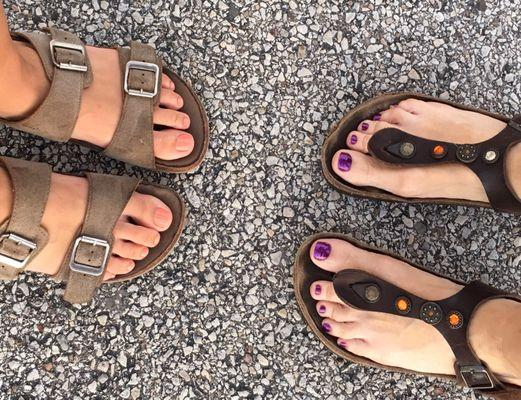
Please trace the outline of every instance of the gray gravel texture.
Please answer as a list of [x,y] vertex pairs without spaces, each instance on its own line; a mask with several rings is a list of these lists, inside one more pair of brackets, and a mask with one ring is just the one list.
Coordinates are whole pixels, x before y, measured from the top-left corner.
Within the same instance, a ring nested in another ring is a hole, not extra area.
[[123,399],[470,399],[475,395],[441,381],[385,372],[349,364],[331,355],[308,330],[297,309],[292,284],[292,263],[299,244],[310,234],[328,230],[348,233],[460,279],[481,278],[501,288],[516,291],[521,285],[521,243],[519,218],[478,209],[381,203],[345,197],[328,186],[321,175],[318,152],[330,126],[352,107],[382,92],[415,90],[509,114],[520,111],[521,82],[520,1],[418,1],[265,0],[236,3],[221,1],[72,1],[4,0],[12,29],[31,30],[51,24],[77,32],[87,43],[105,46],[137,39],[154,44],[166,61],[192,82],[209,112],[212,136],[207,160],[197,172],[178,176],[155,173],[124,165],[74,145],[57,144],[2,127],[0,153],[50,163],[58,171],[93,171],[135,175],[177,189],[187,201],[190,221],[178,245],[166,262],[148,275],[131,283],[104,287],[90,306],[72,307],[61,301],[61,286],[35,274],[23,275],[18,281],[0,284],[0,395],[2,399]]

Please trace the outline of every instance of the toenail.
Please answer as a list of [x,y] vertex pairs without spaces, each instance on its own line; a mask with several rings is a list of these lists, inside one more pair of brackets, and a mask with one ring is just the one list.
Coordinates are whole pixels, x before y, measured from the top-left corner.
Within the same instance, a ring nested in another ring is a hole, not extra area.
[[188,116],[184,116],[183,119],[183,123],[186,127],[187,126],[190,124],[190,120]]
[[158,226],[162,228],[166,228],[170,225],[171,215],[169,211],[162,208],[156,208],[154,215],[154,223]]
[[347,342],[343,340],[340,340],[339,342],[339,346],[343,347],[341,348],[346,348],[347,346]]
[[148,249],[142,249],[141,253],[141,257],[143,258],[147,256],[148,254]]
[[176,146],[176,150],[180,151],[184,151],[191,150],[193,146],[193,142],[192,137],[190,134],[180,134],[177,138],[175,148]]
[[378,114],[374,116],[373,115],[373,120],[376,121],[377,121],[381,120],[381,116],[382,115]]
[[357,136],[353,134],[350,139],[350,144],[352,145],[356,144],[358,140]]
[[398,106],[396,105],[390,105],[390,108],[394,108]]
[[322,304],[319,308],[319,312],[320,314],[324,314],[326,311],[326,307],[323,305]]
[[170,85],[169,83],[170,89],[174,90],[175,89],[175,85],[173,81],[170,81]]
[[157,246],[159,244],[160,240],[160,235],[159,233],[154,237],[153,242],[153,247]]
[[330,324],[326,322],[323,322],[322,325],[323,330],[327,333],[331,332],[332,329]]
[[369,126],[369,124],[365,122],[363,122],[361,126],[361,129],[364,131],[368,130]]
[[350,170],[351,168],[352,162],[352,158],[350,154],[346,153],[341,153],[338,160],[338,167],[340,171],[344,171],[346,172]]
[[315,245],[313,253],[313,257],[318,260],[323,260],[327,259],[331,252],[331,245],[325,242],[317,242]]
[[315,287],[315,291],[314,289],[315,295],[320,295],[322,291],[322,290],[321,286],[317,284]]

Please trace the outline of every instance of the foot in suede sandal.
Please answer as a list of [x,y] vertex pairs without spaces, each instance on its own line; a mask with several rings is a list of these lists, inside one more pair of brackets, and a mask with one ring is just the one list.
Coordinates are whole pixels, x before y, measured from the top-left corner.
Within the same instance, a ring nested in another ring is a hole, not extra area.
[[51,28],[44,33],[13,33],[8,59],[1,63],[0,78],[0,117],[0,121],[7,125],[57,141],[72,140],[103,151],[106,155],[138,166],[170,172],[184,172],[196,168],[203,159],[208,143],[208,123],[203,107],[190,86],[175,73],[166,68],[151,46],[132,41],[130,48],[109,49],[86,46],[73,34]]
[[78,303],[88,302],[94,294],[97,287],[104,282],[117,282],[134,278],[150,270],[167,256],[181,233],[184,219],[184,207],[179,197],[172,191],[157,185],[141,183],[134,178],[89,173],[84,176],[77,176],[54,174],[48,165],[0,156],[0,279],[9,280],[14,279],[24,270],[48,274],[58,280],[67,281],[64,298],[69,302]]
[[505,117],[465,107],[434,98],[417,94],[404,93],[380,96],[361,105],[350,112],[333,131],[323,147],[325,176],[333,185],[350,194],[385,200],[412,201],[492,207],[499,211],[521,213],[521,116],[510,120]]
[[521,399],[521,296],[508,294],[477,281],[468,284],[429,272],[396,256],[386,254],[357,242],[345,235],[325,233],[309,238],[299,250],[294,271],[295,290],[299,306],[308,324],[326,346],[340,356],[354,362],[400,372],[417,373],[455,379],[461,384],[501,399]]

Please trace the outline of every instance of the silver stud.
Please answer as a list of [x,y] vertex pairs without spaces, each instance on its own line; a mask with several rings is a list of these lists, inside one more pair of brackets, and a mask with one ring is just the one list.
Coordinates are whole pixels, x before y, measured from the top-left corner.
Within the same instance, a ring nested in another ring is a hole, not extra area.
[[406,158],[409,158],[413,156],[415,151],[415,145],[409,142],[405,142],[400,145],[400,150],[399,148],[400,155]]
[[485,153],[484,157],[485,161],[491,163],[492,163],[497,160],[498,156],[498,152],[494,150],[489,150]]
[[364,293],[367,300],[368,301],[372,303],[377,302],[380,297],[380,290],[378,286],[374,285],[368,285],[365,289],[365,293]]

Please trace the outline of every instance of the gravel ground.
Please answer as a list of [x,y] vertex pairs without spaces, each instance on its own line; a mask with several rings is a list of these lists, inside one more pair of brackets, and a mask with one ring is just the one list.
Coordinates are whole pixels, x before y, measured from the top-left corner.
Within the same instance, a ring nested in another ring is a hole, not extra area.
[[0,329],[4,337],[0,346],[0,398],[98,399],[117,398],[146,399],[474,399],[470,391],[455,388],[441,381],[382,372],[349,364],[331,355],[305,327],[294,300],[291,271],[295,251],[307,235],[326,230],[345,232],[461,279],[482,278],[503,289],[516,290],[521,286],[519,218],[478,209],[381,203],[342,196],[325,184],[318,161],[320,147],[330,126],[348,109],[377,94],[390,91],[415,90],[509,114],[520,110],[520,1],[371,0],[362,2],[333,0],[249,1],[245,4],[206,0],[76,1],[4,0],[12,29],[31,30],[51,24],[77,32],[90,44],[104,46],[136,39],[155,44],[166,61],[192,82],[208,110],[212,130],[210,152],[204,165],[194,174],[171,176],[133,168],[72,145],[60,145],[2,127],[0,153],[52,163],[56,171],[92,171],[131,174],[175,188],[188,201],[189,223],[172,256],[152,273],[131,283],[104,287],[90,306],[74,307],[61,302],[62,286],[34,274],[23,275],[18,281],[0,284]]

